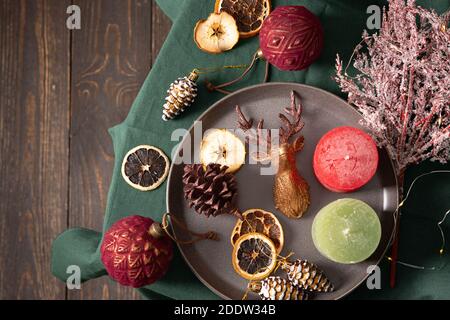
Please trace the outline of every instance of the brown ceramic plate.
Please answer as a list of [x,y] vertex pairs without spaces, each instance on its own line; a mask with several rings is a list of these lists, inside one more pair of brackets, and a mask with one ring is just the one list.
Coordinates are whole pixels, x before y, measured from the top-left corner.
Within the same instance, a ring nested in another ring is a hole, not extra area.
[[[297,155],[297,165],[301,173],[310,185],[311,204],[305,216],[298,220],[288,219],[274,208],[272,197],[273,176],[260,175],[260,165],[244,164],[237,173],[239,196],[238,205],[242,211],[252,208],[261,208],[275,213],[283,226],[285,235],[285,243],[282,255],[287,255],[291,250],[298,257],[312,261],[322,268],[334,284],[335,292],[317,295],[315,299],[340,299],[366,280],[368,267],[379,263],[388,247],[393,231],[393,212],[397,204],[397,190],[396,181],[391,162],[384,151],[380,151],[380,160],[377,172],[373,179],[361,189],[347,194],[333,193],[321,186],[314,175],[312,166],[313,152],[318,141],[325,133],[333,128],[344,125],[362,128],[359,123],[361,116],[351,106],[341,99],[323,90],[308,86],[291,83],[267,83],[246,88],[229,95],[217,102],[197,119],[202,122],[203,131],[212,128],[227,128],[234,129],[236,125],[235,105],[239,105],[245,114],[255,119],[265,118],[265,128],[279,128],[278,114],[289,104],[289,93],[293,90],[302,98],[303,106],[305,149]],[[202,138],[194,135],[194,127],[189,130],[191,140],[185,137],[174,157],[167,188],[167,210],[181,219],[190,229],[199,231],[214,230],[219,234],[220,241],[202,241],[190,246],[179,245],[181,252],[191,269],[204,284],[219,296],[226,299],[242,299],[248,282],[237,275],[232,266],[231,258],[232,248],[229,238],[236,221],[235,217],[228,215],[208,218],[199,215],[189,208],[183,196],[182,183],[183,164],[181,164],[180,149],[188,150],[189,141],[194,141],[191,147],[193,154]],[[366,202],[378,213],[382,227],[382,238],[377,250],[368,260],[358,264],[346,265],[333,262],[322,256],[314,247],[311,235],[311,225],[316,214],[324,205],[343,197],[356,198]],[[174,227],[174,232],[178,237],[183,238],[183,230]],[[257,299],[258,295],[250,294],[249,298]]]

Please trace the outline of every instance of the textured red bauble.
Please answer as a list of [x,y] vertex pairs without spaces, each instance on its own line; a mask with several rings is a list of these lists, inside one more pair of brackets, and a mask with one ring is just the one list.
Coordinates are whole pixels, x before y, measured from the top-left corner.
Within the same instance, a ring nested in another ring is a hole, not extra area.
[[379,158],[377,146],[374,141],[368,134],[361,130],[353,127],[344,126],[336,128],[328,132],[321,138],[316,147],[313,159],[313,166],[316,177],[323,186],[332,191],[337,192],[349,192],[357,190],[369,182],[376,172]]
[[114,223],[104,236],[101,247],[101,259],[110,277],[125,286],[131,286],[136,288],[151,284],[161,278],[167,271],[173,256],[173,244],[171,239],[165,235],[161,235],[155,236],[155,232],[152,232],[152,225],[158,223],[149,218],[135,215],[124,218]]
[[260,48],[266,60],[281,70],[301,70],[306,68],[312,64],[321,54],[323,47],[323,30],[320,21],[316,16],[303,6],[279,6],[265,19],[260,31]]

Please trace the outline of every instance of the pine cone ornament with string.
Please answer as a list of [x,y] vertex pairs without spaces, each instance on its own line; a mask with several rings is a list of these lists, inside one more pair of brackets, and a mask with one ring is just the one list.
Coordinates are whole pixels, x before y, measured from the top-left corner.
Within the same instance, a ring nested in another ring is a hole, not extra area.
[[292,282],[279,277],[272,276],[260,281],[253,281],[248,285],[249,290],[260,295],[262,300],[308,300],[308,293],[298,286],[294,285]]
[[330,281],[326,276],[323,271],[319,269],[316,265],[306,260],[297,259],[294,262],[284,261],[281,264],[281,269],[287,273],[289,279],[293,284],[302,288],[309,291],[320,292],[330,292],[334,290],[333,284]]
[[171,84],[167,92],[168,96],[165,98],[166,102],[163,107],[163,112],[162,119],[165,121],[171,120],[177,116],[193,103],[197,95],[197,86],[196,82],[199,76],[197,70],[194,70],[187,76],[179,78],[172,83]]
[[236,207],[237,189],[237,184],[235,176],[230,173],[226,173],[227,166],[222,166],[218,164],[208,164],[205,168],[200,164],[193,164],[189,165],[185,165],[183,178],[184,190],[184,195],[190,207],[195,209],[197,213],[202,214],[208,217],[223,214],[234,214],[241,219],[241,214]]

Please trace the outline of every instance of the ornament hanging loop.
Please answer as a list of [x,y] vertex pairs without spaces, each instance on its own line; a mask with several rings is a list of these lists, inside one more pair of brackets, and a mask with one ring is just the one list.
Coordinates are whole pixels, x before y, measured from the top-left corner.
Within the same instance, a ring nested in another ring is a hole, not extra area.
[[289,263],[288,259],[292,257],[294,254],[294,252],[292,251],[286,256],[280,256],[279,254],[277,264],[273,272],[274,273],[281,267],[287,265]]
[[[219,240],[218,236],[215,232],[211,231],[204,233],[197,233],[192,231],[188,229],[186,225],[177,219],[169,213],[165,213],[162,218],[162,224],[155,223],[151,226],[149,231],[153,236],[152,231],[160,232],[158,231],[162,232],[174,241],[179,244],[186,245],[193,244],[199,241],[206,240],[212,240],[217,241]],[[177,225],[180,228],[184,230],[188,233],[194,237],[190,240],[183,241],[176,238],[175,234],[169,230],[169,217],[173,225]]]
[[256,59],[264,59],[264,56],[262,51],[259,47],[255,54]]
[[197,69],[193,69],[187,77],[190,81],[196,82],[198,80],[199,76],[199,75],[201,72]]
[[[211,92],[213,91],[217,91],[223,93],[223,94],[227,94],[231,93],[231,91],[223,89],[224,88],[232,85],[242,80],[250,71],[255,65],[258,60],[265,60],[262,50],[259,48],[254,54],[250,64],[249,65],[240,76],[233,80],[224,83],[219,85],[215,85],[212,83],[206,80],[205,81],[206,88]],[[263,82],[267,82],[269,74],[269,64],[267,60],[266,62],[264,79]]]

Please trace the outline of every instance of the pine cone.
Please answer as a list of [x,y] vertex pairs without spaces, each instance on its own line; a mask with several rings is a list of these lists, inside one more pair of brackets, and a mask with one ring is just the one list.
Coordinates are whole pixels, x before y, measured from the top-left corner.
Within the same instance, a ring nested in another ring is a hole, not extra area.
[[281,269],[287,272],[288,278],[293,284],[298,286],[304,289],[309,291],[320,292],[330,292],[334,290],[333,285],[323,272],[314,264],[306,260],[298,259],[292,263],[293,262],[284,261],[281,265]]
[[249,289],[254,292],[260,295],[262,300],[308,300],[308,293],[301,288],[295,285],[290,281],[288,281],[279,277],[272,276],[260,281],[254,281],[249,284]]
[[165,121],[171,120],[182,112],[193,103],[197,95],[197,86],[196,81],[198,78],[198,73],[194,70],[186,77],[179,78],[172,83],[167,91],[168,95],[165,100],[167,100],[163,107],[163,112],[162,119]]
[[226,172],[227,167],[216,164],[208,164],[204,170],[202,165],[197,164],[185,165],[183,179],[185,199],[188,201],[190,207],[195,209],[197,213],[206,215],[207,217],[211,216],[215,216],[226,213],[234,214],[240,218],[242,217],[235,205],[237,194],[237,183],[234,175]]

